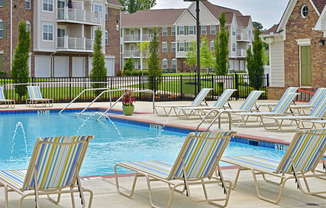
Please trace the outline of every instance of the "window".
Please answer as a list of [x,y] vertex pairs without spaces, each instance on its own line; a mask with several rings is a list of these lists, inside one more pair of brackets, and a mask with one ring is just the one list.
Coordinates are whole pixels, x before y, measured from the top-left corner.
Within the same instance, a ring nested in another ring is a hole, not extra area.
[[2,73],[4,69],[3,66],[3,55],[4,54],[0,53],[0,70]]
[[214,51],[214,41],[211,41],[210,44],[210,51]]
[[236,43],[232,43],[232,51],[235,52],[236,50]]
[[153,29],[149,29],[148,31],[149,33],[149,37],[152,37],[153,35]]
[[53,25],[51,24],[43,24],[43,41],[53,41]]
[[53,12],[53,0],[43,0],[43,11],[48,11]]
[[28,21],[26,21],[26,29],[27,33],[29,30],[31,33],[31,23]]
[[195,33],[195,31],[194,26],[188,26],[188,34],[190,35],[194,35]]
[[171,44],[171,50],[172,52],[176,52],[176,44],[177,43],[173,42]]
[[162,42],[162,52],[167,52],[167,42]]
[[184,50],[185,52],[185,43],[184,42],[180,42],[179,45],[179,51],[183,52]]
[[167,59],[163,59],[162,64],[162,69],[167,69],[168,68]]
[[30,10],[31,8],[31,0],[25,0],[25,9],[26,9]]
[[167,27],[162,27],[162,36],[167,36]]
[[232,35],[235,36],[236,34],[236,27],[232,27]]
[[4,4],[3,0],[0,0],[0,7],[3,7],[4,5]]
[[177,60],[176,59],[172,59],[172,69],[176,69],[177,65]]
[[105,20],[107,21],[109,18],[109,9],[107,6],[105,9]]
[[178,33],[179,31],[179,35],[184,35],[184,26],[179,26],[179,30]]
[[3,38],[4,37],[4,33],[3,31],[4,29],[3,22],[4,21],[0,20],[0,38]]
[[216,34],[216,26],[215,25],[211,25],[210,28],[210,34],[212,35]]
[[308,8],[305,4],[301,9],[301,14],[303,18],[307,18],[306,17],[308,14]]
[[206,35],[207,31],[207,27],[205,26],[201,26],[201,33],[202,35]]
[[106,29],[105,34],[105,45],[108,45],[109,41],[108,37],[109,35],[108,31]]
[[176,35],[175,28],[176,27],[171,27],[171,36],[175,36]]
[[98,14],[100,14],[99,17],[100,19],[102,16],[103,8],[101,4],[95,4],[94,7],[94,12]]

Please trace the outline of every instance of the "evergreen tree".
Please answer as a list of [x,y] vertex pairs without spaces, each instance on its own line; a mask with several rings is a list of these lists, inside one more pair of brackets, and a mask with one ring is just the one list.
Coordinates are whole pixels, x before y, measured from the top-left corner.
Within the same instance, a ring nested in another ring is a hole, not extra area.
[[195,71],[197,64],[197,41],[191,41],[189,45],[188,44],[186,51],[187,49],[187,52],[185,56],[186,60],[184,63],[189,67],[190,67]]
[[257,29],[255,29],[254,34],[254,39],[252,43],[253,47],[252,46],[252,51],[251,53],[251,48],[250,46],[247,50],[247,57],[246,57],[248,73],[249,75],[250,86],[255,87],[255,89],[259,89],[262,85],[263,84],[264,64],[264,55],[265,57],[264,51],[263,42],[259,36],[261,32]]
[[[14,56],[13,58],[11,76],[13,79],[13,83],[26,83],[28,82],[29,70],[28,63],[30,47],[31,47],[30,31],[26,29],[26,24],[24,21],[20,21],[18,27],[19,36],[18,37],[18,44],[15,50]],[[15,86],[15,91],[19,96],[21,100],[22,96],[26,95],[27,91],[26,85],[19,85]]]
[[[95,37],[93,49],[92,66],[93,66],[90,75],[93,89],[94,88],[102,88],[106,86],[106,84],[104,83],[95,83],[98,82],[106,82],[107,70],[105,66],[104,55],[102,49],[102,31],[100,27],[96,29],[95,33]],[[98,95],[102,92],[98,90],[97,90],[93,92],[97,95]]]
[[151,8],[156,5],[156,0],[120,0],[120,4],[121,3],[123,7],[123,11],[127,11],[131,14],[134,13],[139,10],[147,10]]
[[215,69],[215,73],[218,75],[226,75],[228,71],[229,66],[228,59],[229,49],[228,51],[229,37],[229,32],[226,27],[225,25],[227,20],[225,15],[225,11],[220,15],[219,19],[220,25],[220,32],[216,32],[216,39],[214,42],[214,47],[216,59]]
[[124,76],[130,76],[132,74],[133,66],[133,60],[130,56],[130,58],[128,58],[124,66],[123,75]]
[[203,36],[201,40],[202,40],[201,46],[200,49],[200,59],[201,67],[204,68],[210,69],[210,67],[214,65],[214,61],[212,52],[211,52],[207,42],[207,37],[205,36]]
[[148,68],[149,78],[149,88],[153,90],[154,91],[158,90],[160,81],[161,81],[162,71],[161,67],[160,66],[159,47],[159,38],[157,28],[155,28],[154,27],[152,40],[151,40],[149,49],[150,55],[148,59],[148,64],[149,70]]

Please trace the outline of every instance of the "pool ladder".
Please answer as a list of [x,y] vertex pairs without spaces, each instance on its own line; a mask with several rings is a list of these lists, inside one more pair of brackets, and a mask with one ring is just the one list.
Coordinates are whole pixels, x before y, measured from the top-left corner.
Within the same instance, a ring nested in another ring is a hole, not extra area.
[[[218,128],[221,129],[221,117],[223,113],[224,113],[228,114],[229,128],[230,131],[231,129],[232,124],[231,117],[231,112],[226,110],[222,110],[220,111],[216,110],[212,110],[210,111],[209,111],[205,117],[203,117],[202,121],[199,123],[196,129],[196,133],[198,131],[200,127],[204,122],[209,123],[209,125],[206,130],[206,131],[210,131],[209,130],[213,124],[214,124],[217,119],[218,119]],[[210,123],[207,120],[207,118],[211,112],[213,112],[214,111],[219,112]]]

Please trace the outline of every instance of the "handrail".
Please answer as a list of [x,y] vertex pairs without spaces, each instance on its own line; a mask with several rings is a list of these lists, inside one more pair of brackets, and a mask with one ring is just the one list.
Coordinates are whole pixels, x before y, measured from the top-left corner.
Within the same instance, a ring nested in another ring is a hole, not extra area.
[[85,89],[78,95],[67,105],[58,113],[60,114],[62,112],[69,106],[78,98],[85,92],[88,91],[103,90],[109,90],[109,88],[94,88],[90,89]]
[[[121,100],[124,95],[124,94],[112,105],[110,105],[110,106],[106,111],[101,114],[101,116],[96,120],[98,121],[110,110]],[[134,92],[150,92],[152,93],[153,103],[153,112],[154,114],[155,102],[155,94],[153,90],[149,90],[149,89],[147,90],[141,90],[131,91]]]
[[207,124],[206,118],[210,115],[209,114],[214,111],[219,112],[214,118],[211,122],[206,130],[206,131],[210,131],[209,130],[216,120],[218,119],[218,128],[221,129],[221,116],[223,113],[227,113],[228,114],[229,126],[229,130],[231,130],[231,112],[227,110],[221,110],[220,112],[217,110],[212,110],[207,113],[207,114],[198,125],[196,129],[196,133],[197,132],[204,121],[206,121]]

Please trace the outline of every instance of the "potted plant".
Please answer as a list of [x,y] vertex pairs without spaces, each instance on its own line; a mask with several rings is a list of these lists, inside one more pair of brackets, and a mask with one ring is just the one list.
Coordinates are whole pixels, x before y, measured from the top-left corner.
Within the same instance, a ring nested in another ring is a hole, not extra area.
[[126,116],[131,116],[134,110],[134,106],[133,103],[135,100],[134,96],[132,94],[131,90],[125,90],[125,92],[122,98],[122,102],[123,106],[122,107],[123,111]]

